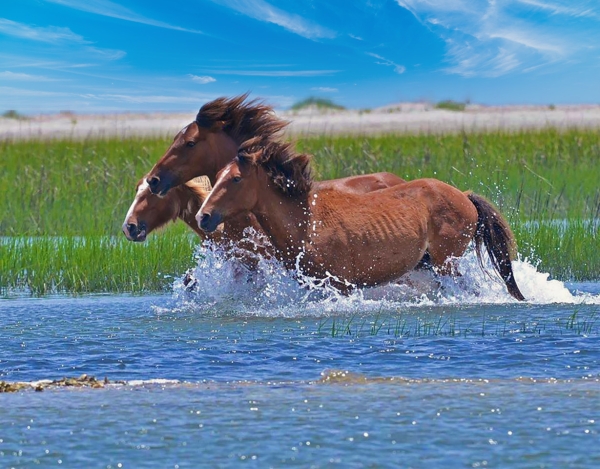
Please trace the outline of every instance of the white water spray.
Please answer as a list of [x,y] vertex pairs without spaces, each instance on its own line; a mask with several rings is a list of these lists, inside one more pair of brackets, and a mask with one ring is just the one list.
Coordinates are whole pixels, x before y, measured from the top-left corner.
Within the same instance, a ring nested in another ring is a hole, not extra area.
[[[247,315],[268,316],[318,316],[336,313],[365,313],[409,307],[430,306],[453,306],[504,304],[520,304],[508,292],[502,280],[494,274],[489,275],[482,270],[472,249],[456,261],[461,277],[440,277],[429,271],[414,271],[402,277],[398,282],[377,287],[360,289],[347,296],[340,294],[331,284],[331,278],[318,279],[296,272],[286,270],[281,263],[273,259],[258,258],[258,265],[256,271],[250,271],[238,260],[209,243],[205,243],[196,253],[197,264],[189,274],[191,281],[186,287],[182,278],[173,283],[175,298],[180,306],[196,310],[222,312],[230,309]],[[517,283],[529,304],[600,304],[600,295],[570,292],[563,282],[549,279],[549,274],[540,272],[526,259],[513,262],[513,269]],[[491,264],[487,258],[485,264],[488,272],[494,272]],[[248,232],[248,240],[256,239],[257,233]]]

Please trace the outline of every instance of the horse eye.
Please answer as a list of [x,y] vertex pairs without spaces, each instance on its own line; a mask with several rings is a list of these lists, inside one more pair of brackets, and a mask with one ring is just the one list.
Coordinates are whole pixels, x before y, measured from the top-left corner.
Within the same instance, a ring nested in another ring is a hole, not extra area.
[[186,147],[194,147],[196,143],[193,141],[188,141],[186,145],[188,146]]
[[239,176],[237,176],[233,178],[233,182],[236,183],[238,183],[243,179]]

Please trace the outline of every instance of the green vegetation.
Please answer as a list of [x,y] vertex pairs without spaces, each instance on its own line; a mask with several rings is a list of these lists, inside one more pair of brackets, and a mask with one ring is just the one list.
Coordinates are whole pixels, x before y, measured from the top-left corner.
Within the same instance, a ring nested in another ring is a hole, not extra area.
[[600,159],[600,130],[573,130],[562,132],[554,130],[512,132],[497,132],[450,135],[387,135],[374,137],[326,136],[303,139],[298,142],[298,150],[314,154],[318,180],[388,170],[408,180],[425,177],[435,177],[464,190],[470,189],[493,200],[510,219],[526,220],[575,219],[591,219],[600,217],[600,188],[597,183],[598,163]]
[[[163,275],[182,274],[192,263],[192,250],[197,241],[182,223],[176,224],[142,244],[127,242],[121,232],[121,224],[134,195],[135,185],[169,145],[169,139],[111,139],[87,141],[51,141],[0,142],[0,288],[24,288],[37,295],[53,291],[85,292],[108,291],[156,291],[170,284]],[[455,135],[383,136],[375,137],[329,136],[300,139],[298,149],[315,155],[315,168],[318,178],[327,179],[379,171],[391,171],[407,179],[437,177],[464,190],[471,189],[494,201],[511,222],[518,240],[521,254],[540,262],[540,268],[561,279],[598,279],[600,270],[600,254],[597,248],[600,237],[600,188],[597,183],[597,166],[600,159],[600,130],[497,132]]]
[[579,280],[592,280],[600,278],[600,257],[597,252],[600,239],[600,225],[597,220],[588,220],[575,219],[571,220],[565,220],[561,223],[542,221],[524,223],[513,220],[512,227],[519,245],[519,253],[534,263],[540,271],[552,273],[553,278]]
[[323,109],[344,110],[346,107],[334,103],[331,99],[313,97],[309,97],[292,105],[291,109],[297,111],[309,107],[313,106],[319,109]]
[[26,119],[26,117],[15,110],[6,110],[2,115],[2,117],[11,119],[22,120]]
[[120,139],[86,141],[52,141],[0,142],[0,157],[3,169],[0,173],[0,236],[76,236],[120,235],[120,227],[126,212],[133,198],[137,181],[148,171],[169,145],[168,139]]
[[0,294],[6,294],[8,289],[19,289],[37,296],[57,292],[83,293],[96,292],[137,292],[162,290],[172,284],[172,276],[181,276],[192,264],[193,251],[198,242],[196,236],[165,233],[150,238],[144,245],[127,241],[124,237],[103,237],[99,236],[77,237],[6,238],[0,241]]
[[437,109],[443,109],[453,111],[464,111],[466,107],[466,103],[458,102],[451,100],[445,100],[437,103],[434,107]]
[[3,170],[0,175],[0,294],[6,294],[7,289],[24,289],[36,295],[59,291],[75,293],[92,292],[125,292],[158,291],[171,285],[166,275],[181,275],[192,263],[193,248],[198,241],[183,224],[171,225],[161,233],[154,235],[143,245],[127,241],[120,231],[124,216],[133,199],[136,184],[168,146],[167,139],[121,140],[36,142],[0,142],[0,158]]
[[572,334],[577,335],[588,335],[600,333],[598,321],[598,310],[594,307],[577,308],[567,316],[551,319],[543,317],[533,318],[528,323],[521,320],[496,318],[486,322],[486,313],[472,312],[458,317],[448,312],[419,315],[401,313],[397,314],[378,314],[374,317],[354,315],[348,317],[340,316],[321,319],[316,326],[316,334],[321,337],[330,337],[335,338],[350,337],[356,339],[368,336],[390,336],[394,338],[410,338],[435,336],[450,337],[473,337],[498,336],[502,337],[515,334],[532,336]]

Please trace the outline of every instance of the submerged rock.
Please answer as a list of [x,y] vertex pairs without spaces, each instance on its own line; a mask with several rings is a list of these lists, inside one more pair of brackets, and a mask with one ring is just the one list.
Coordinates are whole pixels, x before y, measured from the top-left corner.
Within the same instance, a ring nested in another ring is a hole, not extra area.
[[98,380],[97,378],[84,374],[77,378],[69,378],[65,377],[59,380],[30,382],[12,382],[0,381],[0,393],[7,392],[16,392],[24,390],[29,390],[42,391],[48,388],[63,387],[82,387],[98,389],[99,388],[103,388],[107,385],[122,385],[127,384],[123,381],[111,381],[106,378],[103,380]]
[[0,393],[11,392],[16,392],[24,389],[31,388],[31,384],[29,383],[17,382],[13,383],[2,381],[0,381]]

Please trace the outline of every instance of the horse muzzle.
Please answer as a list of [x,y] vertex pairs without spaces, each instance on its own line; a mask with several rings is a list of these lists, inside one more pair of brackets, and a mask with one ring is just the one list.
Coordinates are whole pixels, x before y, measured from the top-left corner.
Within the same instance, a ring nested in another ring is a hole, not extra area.
[[132,223],[125,223],[123,226],[123,231],[127,239],[131,241],[138,242],[142,242],[146,240],[147,234],[146,225],[143,223],[138,224]]
[[221,214],[217,212],[213,212],[212,214],[208,213],[199,213],[196,218],[197,221],[200,228],[205,231],[210,233],[214,232],[217,228],[222,222],[222,218],[223,218]]
[[151,176],[146,179],[149,188],[152,193],[160,197],[165,196],[172,186],[172,178],[167,177]]

